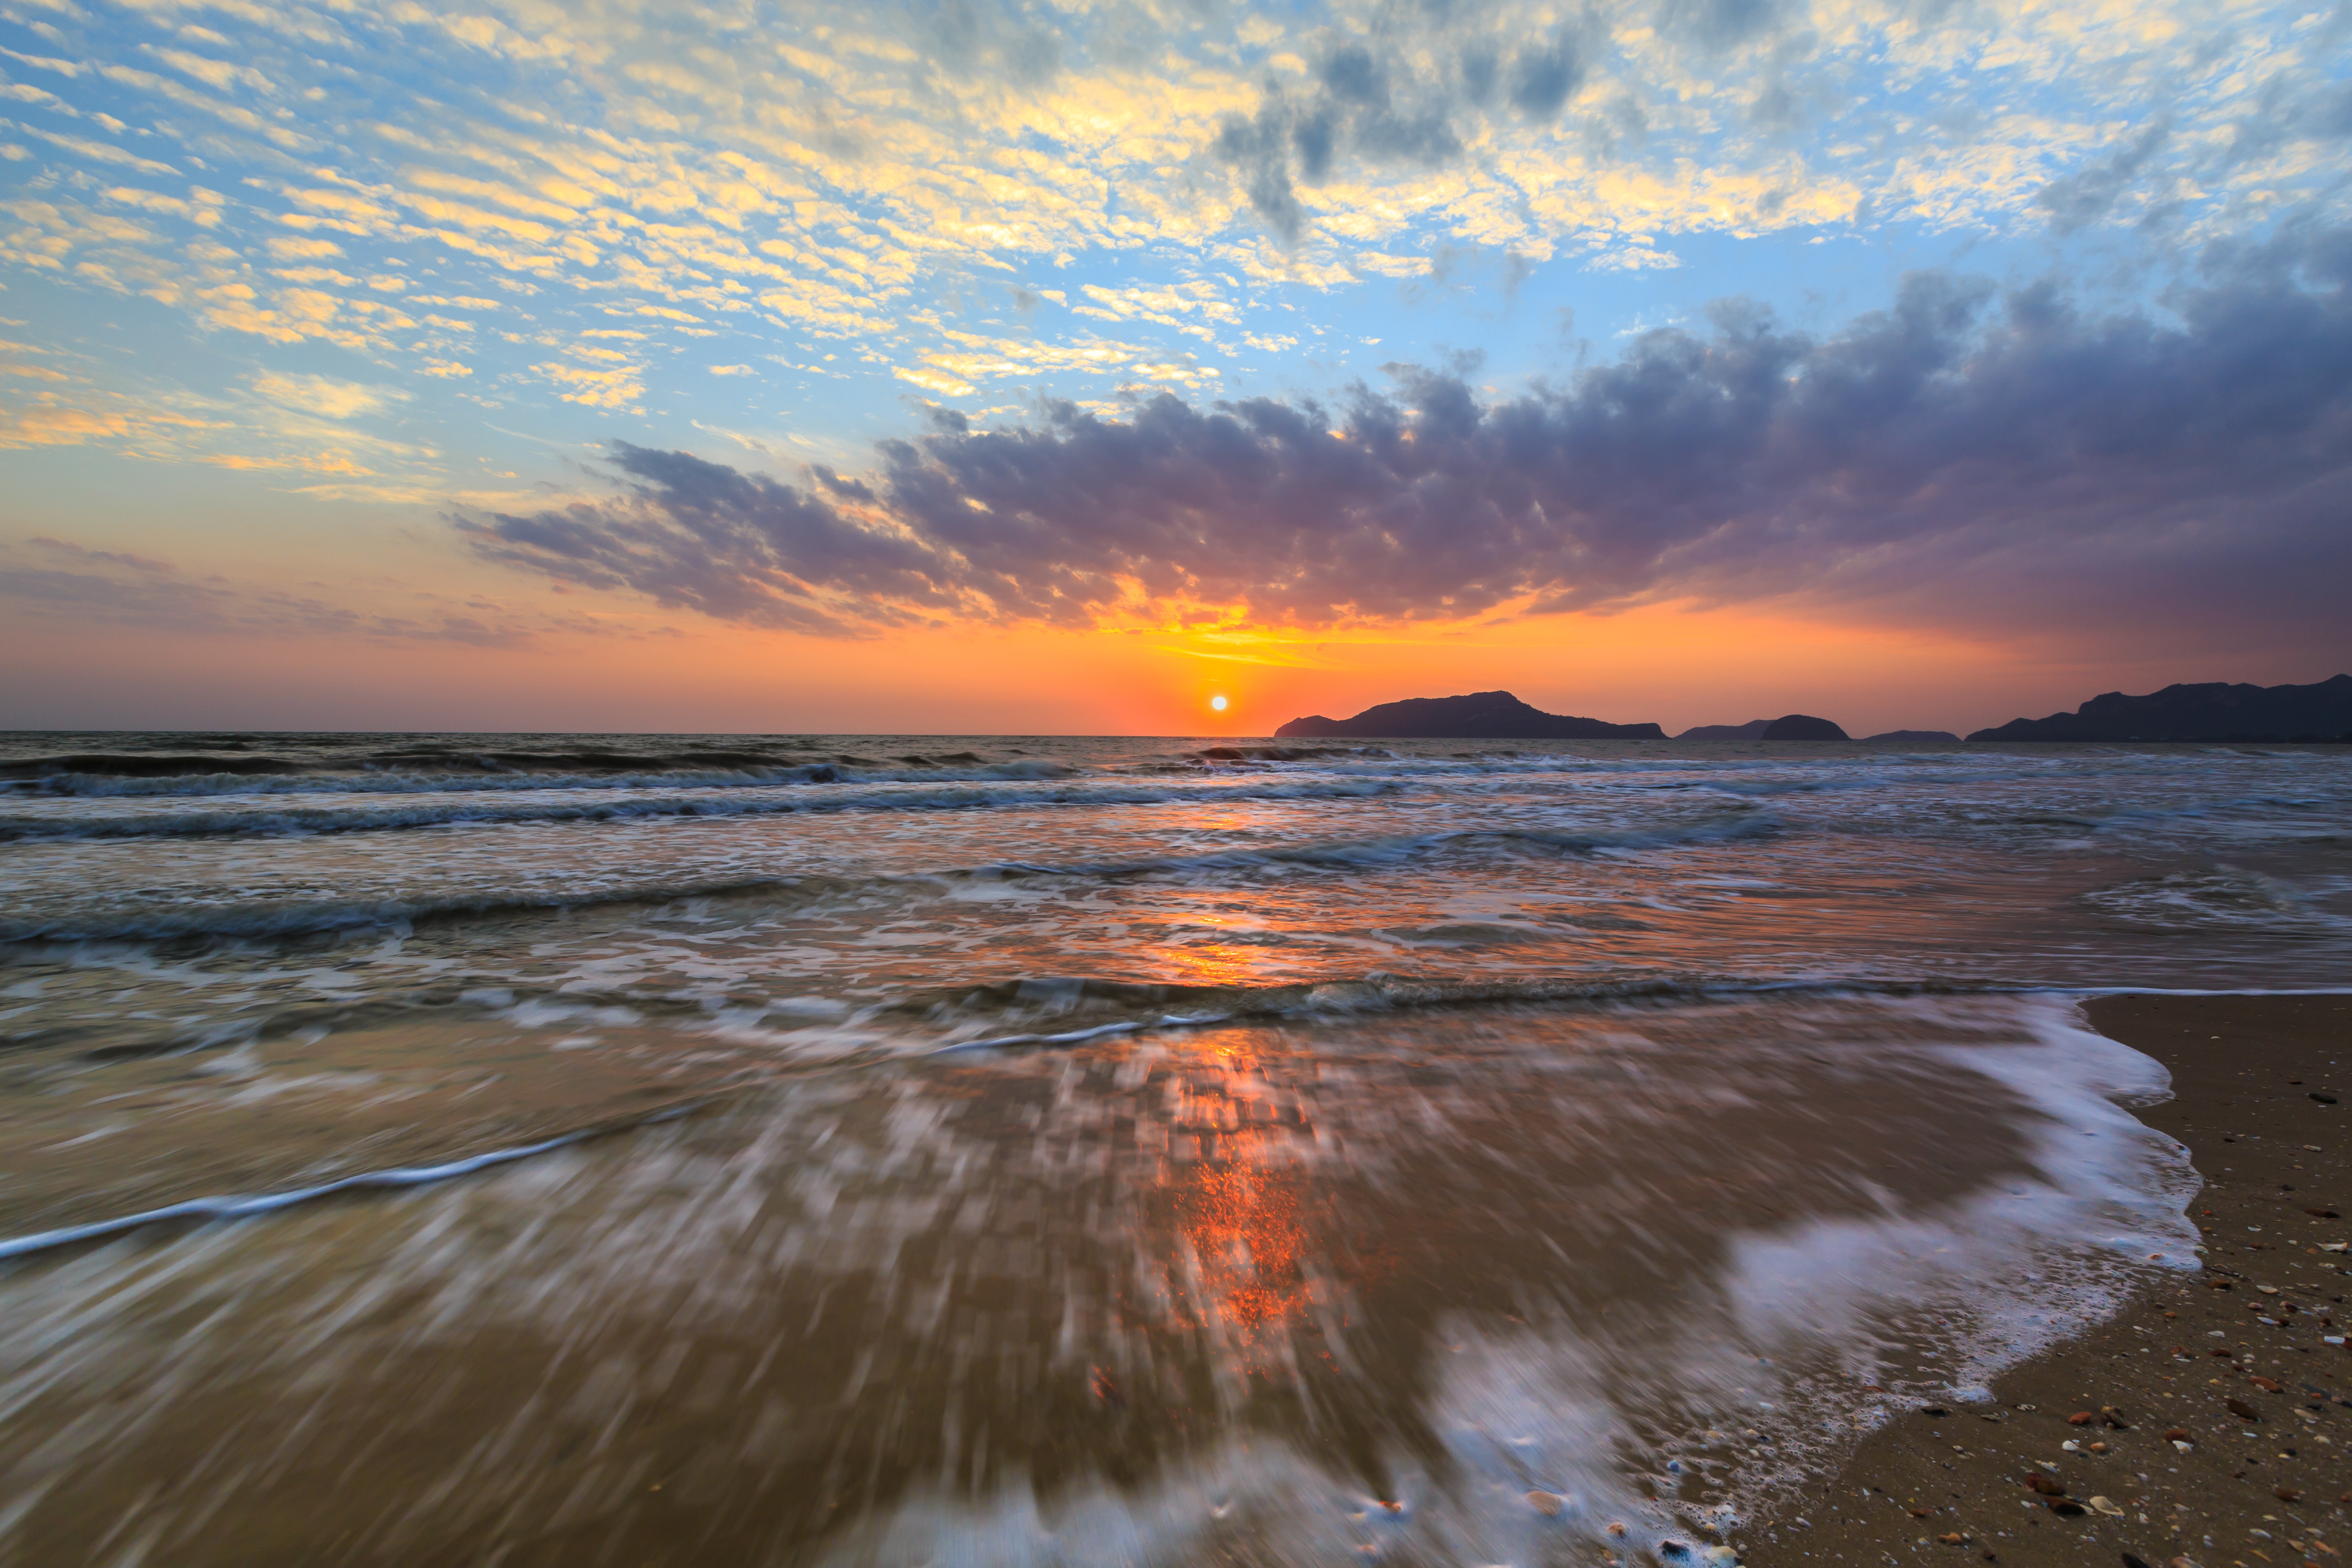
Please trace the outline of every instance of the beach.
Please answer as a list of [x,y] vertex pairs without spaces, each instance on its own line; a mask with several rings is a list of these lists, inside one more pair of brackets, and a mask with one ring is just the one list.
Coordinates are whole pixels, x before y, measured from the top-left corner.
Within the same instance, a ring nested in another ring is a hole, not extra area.
[[[2192,994],[2310,991],[2352,976],[2352,766],[2337,749],[1581,742],[1292,745],[1021,737],[12,736],[0,750],[0,1561],[461,1563],[1661,1563],[1727,1554],[2103,1552],[2232,1563],[2315,1523],[2333,1412],[2267,1414],[2261,1437],[2318,1425],[2290,1459],[2212,1424],[2238,1358],[2325,1367],[2313,1298],[2326,1228],[2333,1106],[2329,998]],[[2088,1512],[2020,1507],[2026,1448]],[[2193,1447],[2119,1463],[2178,1422]],[[2111,1405],[2130,1429],[2064,1425]]]
[[[1785,1502],[1741,1547],[1753,1563],[1934,1560],[2043,1563],[2189,1561],[2214,1565],[2340,1562],[2352,1516],[2352,1358],[2344,1346],[2347,1253],[2320,1249],[2352,1238],[2342,1215],[2352,1175],[2342,1103],[2352,1077],[2352,996],[2105,996],[2087,1005],[2092,1026],[2164,1063],[2176,1098],[2137,1110],[2140,1121],[2186,1143],[2204,1184],[2192,1202],[2206,1266],[2137,1294],[2117,1316],[1998,1377],[1987,1400],[1897,1412],[1840,1469]],[[2064,1489],[2048,1497],[2027,1483],[2036,1474]]]

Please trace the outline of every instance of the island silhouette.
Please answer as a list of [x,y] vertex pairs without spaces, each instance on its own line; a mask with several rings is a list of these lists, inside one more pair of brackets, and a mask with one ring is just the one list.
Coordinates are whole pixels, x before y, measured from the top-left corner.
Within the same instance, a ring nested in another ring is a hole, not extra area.
[[1969,742],[2259,742],[2352,741],[2352,675],[2340,674],[2326,680],[2305,685],[2258,686],[2219,682],[2173,685],[2144,697],[2111,692],[2092,699],[2072,713],[2059,713],[2039,720],[2021,719],[1969,734]]
[[1546,740],[1554,739],[1665,739],[1663,730],[1655,723],[1615,724],[1595,719],[1549,714],[1525,703],[1511,693],[1500,690],[1438,698],[1410,699],[1373,706],[1346,721],[1319,715],[1293,719],[1274,731],[1278,738]]
[[[2085,702],[2074,711],[1971,731],[1969,742],[2352,742],[2352,674],[2340,674],[2317,683],[2268,687],[2220,682],[2176,684],[2142,697],[2110,691]],[[1665,739],[1656,723],[1618,724],[1592,718],[1546,713],[1503,690],[1435,698],[1415,698],[1379,704],[1342,721],[1318,714],[1292,720],[1274,731],[1278,738],[1542,740],[1558,739]],[[1738,724],[1701,725],[1679,732],[1675,740],[1844,742],[1852,739],[1840,725],[1817,716],[1795,713]],[[1945,731],[1898,730],[1867,736],[1864,743],[1948,743],[1959,738]]]
[[1759,740],[1765,741],[1846,741],[1852,738],[1832,721],[1801,714],[1788,714],[1777,719],[1756,719],[1740,725],[1704,725],[1686,730],[1674,737],[1678,740],[1720,741]]

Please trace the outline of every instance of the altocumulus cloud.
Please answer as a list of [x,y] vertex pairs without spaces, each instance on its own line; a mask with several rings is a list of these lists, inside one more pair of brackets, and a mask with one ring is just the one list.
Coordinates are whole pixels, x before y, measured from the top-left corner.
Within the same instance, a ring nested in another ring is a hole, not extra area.
[[459,518],[474,550],[491,560],[737,621],[843,636],[938,618],[1087,624],[1142,609],[1233,605],[1261,620],[1312,626],[1606,608],[1671,597],[1725,603],[1791,596],[1990,626],[2054,614],[2116,624],[2217,606],[2340,642],[2352,459],[2352,236],[2324,232],[2219,253],[2155,315],[2082,313],[2047,285],[2009,292],[1939,272],[1911,275],[1893,305],[1822,337],[1789,330],[1744,302],[1718,304],[1707,331],[1654,331],[1614,361],[1510,398],[1481,398],[1460,372],[1393,365],[1388,393],[1360,387],[1337,405],[1260,398],[1197,405],[1163,394],[1114,419],[1049,403],[1025,426],[983,431],[943,411],[927,434],[884,443],[867,480],[810,468],[797,486],[678,453],[614,445],[619,494],[560,510]]

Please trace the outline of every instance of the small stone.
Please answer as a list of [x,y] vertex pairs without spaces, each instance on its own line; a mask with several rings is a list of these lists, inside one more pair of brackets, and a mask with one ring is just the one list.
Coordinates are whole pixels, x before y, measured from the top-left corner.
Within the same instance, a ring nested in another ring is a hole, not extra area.
[[2282,1384],[2268,1377],[2258,1374],[2250,1374],[2248,1380],[2256,1386],[2267,1392],[2275,1394],[2282,1392]]
[[2096,1418],[2090,1411],[2083,1411],[2070,1415],[2067,1419],[2069,1425],[2078,1426],[2088,1426]]
[[2048,1505],[2052,1511],[2063,1517],[2072,1518],[2084,1516],[2087,1510],[2082,1504],[2063,1499],[2052,1499]]
[[2181,1427],[2174,1427],[2167,1430],[2162,1435],[2165,1440],[2171,1441],[2178,1441],[2187,1439],[2189,1436],[2188,1429]]
[[2273,1489],[2273,1495],[2283,1502],[2293,1503],[2299,1500],[2300,1493],[2298,1489],[2282,1485]]
[[1546,1517],[1558,1517],[1562,1510],[1565,1500],[1560,1495],[1540,1489],[1531,1489],[1526,1494],[1527,1500],[1537,1511]]
[[2094,1454],[2105,1454],[2108,1450],[2108,1445],[2103,1441],[2095,1441],[2088,1445],[2088,1451]]
[[2029,1471],[2024,1479],[2024,1484],[2038,1494],[2052,1498],[2063,1498],[2067,1489],[2063,1483],[2053,1478],[2046,1476],[2038,1471]]
[[2279,1288],[2268,1285],[2257,1285],[2256,1289],[2263,1294],[2275,1296],[2280,1293]]
[[1947,1545],[1960,1545],[1967,1544],[1969,1538],[1961,1532],[1952,1531],[1937,1537],[1938,1541]]
[[2311,1207],[2305,1209],[2306,1214],[2315,1217],[2332,1220],[2341,1218],[2340,1213],[2332,1209],[2318,1207]]
[[2224,1400],[2225,1408],[2233,1415],[2249,1422],[2259,1422],[2263,1419],[2261,1414],[2247,1403],[2234,1397],[2229,1397]]

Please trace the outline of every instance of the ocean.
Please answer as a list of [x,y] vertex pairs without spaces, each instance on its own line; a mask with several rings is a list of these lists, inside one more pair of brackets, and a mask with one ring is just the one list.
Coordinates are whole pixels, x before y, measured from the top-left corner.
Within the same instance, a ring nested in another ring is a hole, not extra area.
[[2157,1063],[2083,1026],[2083,993],[2352,986],[2352,748],[1254,742],[1117,738],[14,733],[0,758],[0,1563],[1557,1563],[1703,1556],[1896,1408],[1978,1396],[1993,1373],[2196,1257],[2187,1153],[2129,1114],[2167,1091]]

